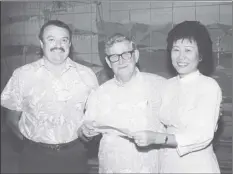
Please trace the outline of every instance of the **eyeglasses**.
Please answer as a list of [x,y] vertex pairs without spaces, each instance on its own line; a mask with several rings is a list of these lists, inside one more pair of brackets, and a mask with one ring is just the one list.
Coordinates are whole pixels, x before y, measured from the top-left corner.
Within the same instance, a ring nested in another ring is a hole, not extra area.
[[135,50],[131,50],[133,51],[122,52],[124,53],[120,54],[107,55],[107,57],[110,61],[111,62],[113,63],[118,62],[120,57],[125,60],[130,60],[132,56],[132,55]]

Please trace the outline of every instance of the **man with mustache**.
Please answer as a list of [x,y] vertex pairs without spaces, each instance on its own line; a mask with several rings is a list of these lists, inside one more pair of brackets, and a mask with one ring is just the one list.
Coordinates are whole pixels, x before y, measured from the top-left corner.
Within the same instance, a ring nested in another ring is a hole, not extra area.
[[42,57],[36,61],[25,65],[16,69],[5,87],[1,95],[1,105],[8,109],[7,116],[7,122],[12,129],[16,134],[24,142],[24,148],[20,154],[19,169],[19,173],[88,173],[87,162],[87,151],[78,137],[77,131],[81,124],[87,98],[92,90],[98,86],[97,78],[92,70],[71,60],[69,55],[71,46],[72,33],[68,25],[58,20],[51,20],[44,24],[41,29],[39,35]]

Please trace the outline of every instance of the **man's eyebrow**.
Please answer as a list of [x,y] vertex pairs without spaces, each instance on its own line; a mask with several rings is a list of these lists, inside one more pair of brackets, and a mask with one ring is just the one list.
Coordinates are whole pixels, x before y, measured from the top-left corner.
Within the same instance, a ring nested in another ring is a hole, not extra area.
[[63,37],[62,38],[70,39],[69,38],[68,36],[67,36]]
[[45,38],[53,38],[55,37],[50,35]]
[[[64,37],[59,38],[61,39],[65,39],[69,41],[70,41],[70,37],[66,36]],[[44,39],[54,39],[56,37],[49,35],[51,36],[48,36]]]

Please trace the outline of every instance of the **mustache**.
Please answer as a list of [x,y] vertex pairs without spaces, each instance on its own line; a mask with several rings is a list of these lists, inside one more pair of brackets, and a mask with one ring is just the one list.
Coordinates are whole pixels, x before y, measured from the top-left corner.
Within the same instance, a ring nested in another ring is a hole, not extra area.
[[61,51],[65,52],[65,49],[61,47],[53,47],[55,48],[51,48],[50,51],[58,50],[62,50]]

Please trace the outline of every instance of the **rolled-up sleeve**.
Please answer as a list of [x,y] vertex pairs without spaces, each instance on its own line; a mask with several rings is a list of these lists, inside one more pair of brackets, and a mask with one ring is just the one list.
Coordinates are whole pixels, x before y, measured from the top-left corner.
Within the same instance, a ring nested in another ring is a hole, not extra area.
[[217,83],[212,83],[210,87],[198,99],[196,107],[192,109],[186,113],[188,117],[193,119],[189,119],[186,123],[186,129],[183,131],[179,133],[175,134],[175,136],[177,143],[177,151],[179,155],[179,156],[183,156],[191,152],[196,151],[203,149],[209,145],[213,139],[217,126],[217,124],[219,116],[220,104],[222,100],[222,93],[220,88]]
[[84,83],[87,87],[91,89],[91,91],[96,89],[99,86],[97,78],[94,72],[89,68],[85,68],[87,67],[83,68],[80,72],[79,70],[80,76],[82,79]]
[[86,110],[85,114],[83,118],[83,121],[91,121],[95,120],[96,116],[97,113],[98,115],[98,103],[96,91],[93,90],[89,96],[87,102],[86,106]]
[[23,99],[22,92],[22,84],[20,81],[20,71],[21,70],[17,69],[13,72],[13,74],[7,83],[1,94],[1,104],[2,106],[11,110],[22,111],[22,103]]

